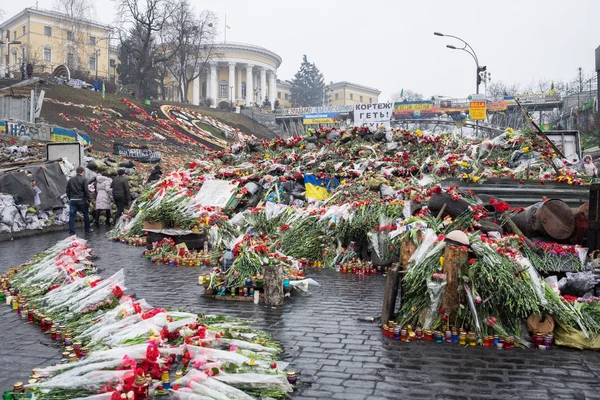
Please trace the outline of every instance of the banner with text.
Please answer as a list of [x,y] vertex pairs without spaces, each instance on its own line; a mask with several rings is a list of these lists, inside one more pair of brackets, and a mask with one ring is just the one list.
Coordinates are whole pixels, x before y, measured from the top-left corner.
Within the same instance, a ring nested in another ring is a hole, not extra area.
[[328,106],[306,107],[287,108],[281,109],[276,110],[276,117],[285,117],[302,116],[306,114],[314,114],[337,113],[346,113],[350,112],[354,109],[352,105],[337,105],[333,106]]
[[339,113],[324,113],[320,114],[303,114],[303,125],[320,124],[333,124],[339,122]]
[[394,109],[394,103],[390,102],[386,103],[366,104],[356,104],[354,107],[354,125],[360,127],[367,127],[376,129],[383,125],[388,129],[390,126],[390,122]]
[[161,161],[161,152],[145,147],[134,147],[124,144],[118,143],[114,143],[113,153],[121,157],[135,160],[146,163],[157,162]]

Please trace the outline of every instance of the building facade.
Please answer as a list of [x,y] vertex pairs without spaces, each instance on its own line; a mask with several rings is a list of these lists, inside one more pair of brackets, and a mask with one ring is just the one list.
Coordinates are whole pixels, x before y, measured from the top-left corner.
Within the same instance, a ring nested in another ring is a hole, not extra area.
[[277,80],[277,99],[281,108],[287,108],[291,107],[291,94],[292,82],[285,80]]
[[325,93],[325,99],[324,104],[334,106],[361,104],[373,104],[378,103],[378,97],[381,93],[381,91],[377,89],[349,82],[346,81],[336,82],[337,83],[332,82],[326,86]]
[[[267,98],[272,107],[277,97],[276,81],[277,70],[282,62],[282,58],[270,50],[254,45],[228,42],[215,44],[213,48],[213,54],[207,66],[201,74],[189,84],[187,102],[196,105],[209,103],[211,107],[216,107],[223,103],[250,106],[257,105],[261,106]],[[178,92],[175,81],[171,81],[166,91],[168,100],[177,100]]]
[[58,12],[31,8],[27,8],[0,24],[3,44],[0,49],[0,68],[5,76],[7,72],[12,76],[20,76],[20,67],[22,63],[32,63],[34,67],[34,73],[52,73],[58,66],[66,66],[70,72],[80,71],[92,78],[96,77],[111,80],[115,78],[118,55],[115,47],[110,46],[110,36],[111,28],[107,25],[88,20],[75,20]]

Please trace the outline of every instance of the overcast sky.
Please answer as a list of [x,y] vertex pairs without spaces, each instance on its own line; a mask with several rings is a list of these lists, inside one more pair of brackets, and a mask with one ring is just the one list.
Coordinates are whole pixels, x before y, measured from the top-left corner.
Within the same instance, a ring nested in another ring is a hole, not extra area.
[[[279,79],[291,79],[298,69],[304,53],[319,67],[327,82],[345,80],[380,89],[383,102],[400,89],[411,89],[427,96],[438,95],[465,97],[475,91],[475,63],[467,53],[445,48],[447,44],[460,44],[453,39],[434,36],[434,31],[458,36],[469,42],[476,52],[482,65],[486,65],[494,80],[525,84],[538,79],[570,80],[575,77],[580,66],[588,79],[594,69],[594,49],[600,45],[599,0],[460,0],[395,1],[389,0],[346,0],[342,2],[327,0],[190,0],[197,10],[210,9],[219,15],[219,34],[222,41],[225,12],[228,26],[227,40],[254,44],[268,48],[281,56],[284,61],[278,72]],[[114,17],[114,2],[96,0],[96,13],[100,22],[111,23]],[[2,1],[0,7],[9,18],[24,7],[35,6],[36,0]],[[55,0],[39,0],[39,8],[51,9]]]

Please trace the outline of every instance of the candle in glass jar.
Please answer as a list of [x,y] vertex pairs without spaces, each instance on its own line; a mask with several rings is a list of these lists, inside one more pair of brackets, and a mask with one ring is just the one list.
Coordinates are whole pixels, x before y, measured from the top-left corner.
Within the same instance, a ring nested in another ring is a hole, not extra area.
[[423,332],[422,328],[418,327],[417,327],[415,332],[415,336],[417,340],[421,340],[423,337]]

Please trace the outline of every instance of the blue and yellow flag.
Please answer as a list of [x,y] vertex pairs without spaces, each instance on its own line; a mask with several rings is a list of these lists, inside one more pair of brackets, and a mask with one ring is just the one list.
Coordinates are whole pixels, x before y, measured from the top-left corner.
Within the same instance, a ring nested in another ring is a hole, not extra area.
[[304,177],[305,189],[306,193],[305,195],[307,199],[319,200],[325,200],[332,196],[332,191],[340,185],[339,181],[335,178],[318,178],[314,175],[309,174],[305,174]]
[[102,98],[105,99],[105,83],[103,79],[102,84]]

